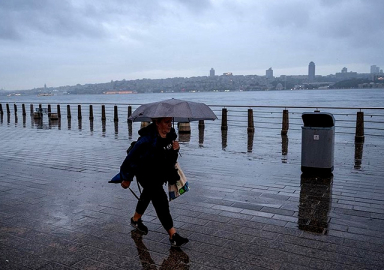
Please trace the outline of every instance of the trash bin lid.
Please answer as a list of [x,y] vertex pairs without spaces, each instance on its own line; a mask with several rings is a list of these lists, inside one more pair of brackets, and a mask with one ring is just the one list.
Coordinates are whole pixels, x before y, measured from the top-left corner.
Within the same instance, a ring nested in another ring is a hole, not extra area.
[[335,123],[335,119],[331,113],[323,112],[304,112],[302,115],[303,122],[305,127],[333,127]]

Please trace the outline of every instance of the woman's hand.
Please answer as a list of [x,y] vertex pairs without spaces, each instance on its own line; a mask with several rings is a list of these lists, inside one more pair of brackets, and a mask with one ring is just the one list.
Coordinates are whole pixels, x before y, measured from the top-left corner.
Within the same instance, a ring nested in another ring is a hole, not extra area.
[[174,141],[172,142],[173,150],[179,150],[180,148],[178,141]]
[[131,181],[122,181],[121,184],[122,188],[126,189],[129,188],[129,187],[131,183]]

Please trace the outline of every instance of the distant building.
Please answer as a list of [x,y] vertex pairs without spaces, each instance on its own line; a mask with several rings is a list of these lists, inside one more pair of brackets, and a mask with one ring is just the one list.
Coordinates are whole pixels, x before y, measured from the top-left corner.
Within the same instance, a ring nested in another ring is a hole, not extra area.
[[377,65],[372,65],[370,69],[370,73],[372,74],[376,74],[380,73],[380,67],[376,66]]
[[210,77],[214,77],[215,75],[215,71],[212,67],[210,70]]
[[334,74],[336,75],[336,79],[339,80],[344,80],[353,79],[358,77],[357,74],[358,76],[357,72],[348,72],[346,67],[344,67],[341,71],[341,72]]
[[273,72],[272,68],[268,68],[270,69],[266,70],[266,78],[269,79],[273,79],[274,77],[273,76]]
[[315,63],[312,61],[311,61],[308,66],[308,81],[310,82],[314,82],[315,80]]
[[222,74],[224,75],[222,76],[231,76],[234,74],[231,72],[227,72]]

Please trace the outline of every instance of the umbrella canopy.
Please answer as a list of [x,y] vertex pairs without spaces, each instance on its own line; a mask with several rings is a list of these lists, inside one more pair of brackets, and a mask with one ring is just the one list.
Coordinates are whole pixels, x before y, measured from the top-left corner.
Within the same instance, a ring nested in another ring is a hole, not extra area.
[[148,122],[155,118],[169,117],[173,117],[175,122],[186,122],[202,120],[213,120],[217,119],[216,115],[213,112],[206,104],[202,103],[181,100],[175,99],[169,99],[167,100],[150,103],[139,106],[132,114],[128,119],[137,122]]

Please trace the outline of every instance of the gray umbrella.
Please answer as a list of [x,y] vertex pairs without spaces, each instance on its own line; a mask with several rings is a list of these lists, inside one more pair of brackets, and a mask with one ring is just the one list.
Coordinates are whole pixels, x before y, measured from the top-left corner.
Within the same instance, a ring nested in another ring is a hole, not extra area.
[[148,122],[155,118],[170,117],[174,118],[174,122],[186,122],[202,120],[213,120],[217,119],[216,115],[213,112],[206,104],[194,102],[175,99],[169,99],[167,100],[150,103],[139,106],[132,114],[128,119],[137,122]]

